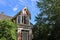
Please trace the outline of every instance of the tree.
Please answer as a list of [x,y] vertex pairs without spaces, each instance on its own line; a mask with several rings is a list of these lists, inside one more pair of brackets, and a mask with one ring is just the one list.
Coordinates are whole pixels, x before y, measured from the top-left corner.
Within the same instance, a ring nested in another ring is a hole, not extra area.
[[[60,18],[59,17],[60,17],[60,0],[40,0],[37,2],[37,5],[40,10],[41,13],[38,14],[38,16],[36,17],[36,23],[34,27],[33,30],[35,30],[33,34],[34,34],[34,38],[36,38],[36,40],[60,40]],[[38,32],[38,36],[36,36],[35,34],[37,34],[37,31],[40,31]],[[36,27],[38,27],[36,28]],[[36,31],[36,30],[38,30]]]
[[10,20],[0,20],[0,40],[16,40],[16,28],[17,28],[16,24],[15,24]]

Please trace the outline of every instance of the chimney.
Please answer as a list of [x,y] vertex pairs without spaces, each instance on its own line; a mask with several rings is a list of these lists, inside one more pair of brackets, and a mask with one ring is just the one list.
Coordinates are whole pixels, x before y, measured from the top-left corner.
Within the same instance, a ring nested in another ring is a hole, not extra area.
[[1,12],[1,15],[4,16],[5,15],[4,12]]

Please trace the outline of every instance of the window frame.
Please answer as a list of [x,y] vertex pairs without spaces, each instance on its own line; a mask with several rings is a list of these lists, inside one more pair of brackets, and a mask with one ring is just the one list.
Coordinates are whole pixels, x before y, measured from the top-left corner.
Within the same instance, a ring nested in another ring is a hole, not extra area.
[[[22,24],[22,15],[19,15],[17,16],[17,24]],[[18,20],[20,20],[20,22]],[[19,18],[19,19],[18,18]]]

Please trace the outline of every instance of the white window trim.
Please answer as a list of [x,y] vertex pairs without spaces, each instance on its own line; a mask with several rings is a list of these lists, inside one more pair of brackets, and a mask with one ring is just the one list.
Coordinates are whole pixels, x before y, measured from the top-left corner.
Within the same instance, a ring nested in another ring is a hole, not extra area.
[[22,24],[22,15],[19,15],[20,17],[20,23],[18,23],[18,15],[17,17],[17,24]]
[[20,24],[22,24],[22,15],[18,15],[20,16]]

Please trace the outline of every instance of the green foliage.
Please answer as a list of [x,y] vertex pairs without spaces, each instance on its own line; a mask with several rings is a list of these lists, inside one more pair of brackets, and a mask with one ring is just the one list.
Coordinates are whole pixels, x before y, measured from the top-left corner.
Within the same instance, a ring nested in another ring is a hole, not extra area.
[[17,28],[16,24],[15,24],[10,20],[0,20],[0,40],[16,40],[16,28]]
[[60,40],[60,0],[39,0],[37,3],[38,8],[39,8],[41,13],[38,14],[36,18],[36,24],[34,25],[33,32],[34,37],[33,40]]

